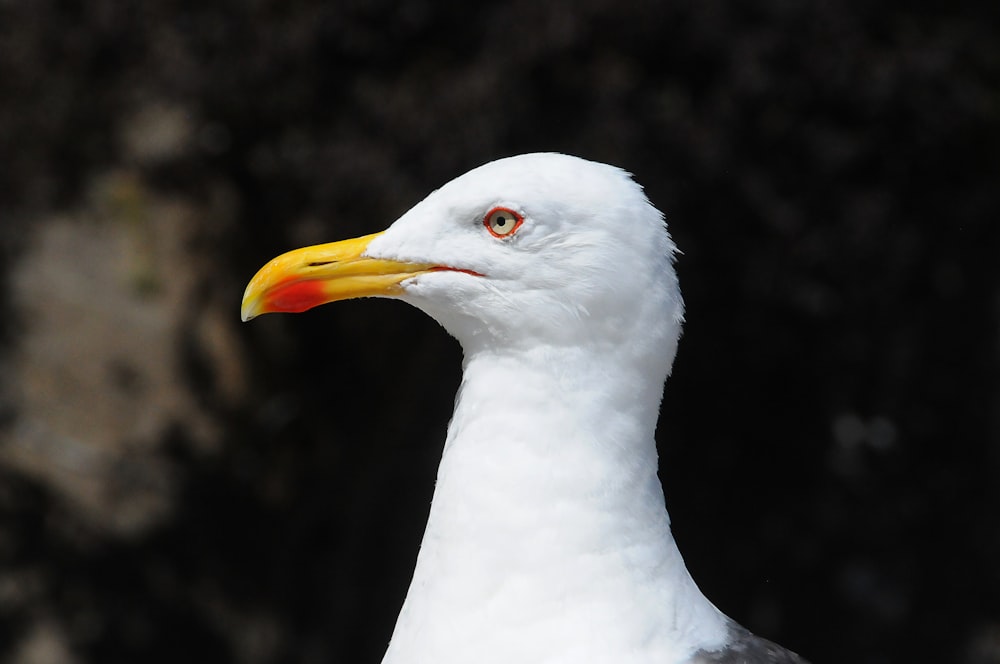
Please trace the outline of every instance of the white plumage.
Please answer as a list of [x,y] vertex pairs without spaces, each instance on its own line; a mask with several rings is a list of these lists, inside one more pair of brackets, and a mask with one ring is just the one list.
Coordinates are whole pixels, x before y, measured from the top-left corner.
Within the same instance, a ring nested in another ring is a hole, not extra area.
[[663,385],[674,358],[684,310],[672,262],[675,249],[661,216],[625,171],[559,154],[529,154],[488,163],[452,181],[423,200],[380,235],[290,252],[267,265],[249,285],[244,300],[244,319],[270,311],[298,311],[330,300],[372,295],[397,297],[427,312],[460,341],[464,352],[463,378],[440,464],[431,510],[412,581],[384,660],[384,664],[520,663],[667,664],[691,662],[802,662],[797,656],[748,633],[717,610],[696,587],[673,540],[659,480],[654,435]]

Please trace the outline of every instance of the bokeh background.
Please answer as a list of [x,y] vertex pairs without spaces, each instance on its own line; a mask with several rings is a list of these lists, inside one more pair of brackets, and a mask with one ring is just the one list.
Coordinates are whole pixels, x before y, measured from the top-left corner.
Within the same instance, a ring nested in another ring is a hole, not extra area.
[[661,471],[679,545],[702,588],[726,613],[816,662],[997,664],[1000,650],[1000,4],[948,2],[623,2],[619,0],[477,2],[5,0],[0,15],[0,661],[24,664],[147,662],[277,663],[378,662],[412,571],[459,371],[460,349],[437,325],[399,302],[359,301],[241,324],[237,313],[244,284],[263,262],[288,248],[378,231],[438,185],[486,160],[527,151],[556,150],[616,164],[632,171],[667,217],[682,254],[678,267],[688,307],[686,331],[665,399],[660,427]]

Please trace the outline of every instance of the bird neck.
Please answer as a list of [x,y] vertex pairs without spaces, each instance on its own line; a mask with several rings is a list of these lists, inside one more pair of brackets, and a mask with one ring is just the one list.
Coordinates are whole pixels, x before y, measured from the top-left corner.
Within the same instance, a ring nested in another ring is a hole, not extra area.
[[[591,647],[640,652],[653,640],[663,640],[659,650],[678,656],[723,636],[722,617],[695,586],[674,543],[657,473],[654,431],[665,372],[613,357],[582,357],[580,349],[540,348],[521,354],[484,351],[466,356],[464,375],[439,470],[432,507],[412,583],[386,659],[405,642],[410,653],[443,640],[453,650],[458,640],[477,639],[474,652],[481,662],[485,639],[514,638],[528,611],[553,634],[574,634],[575,644],[541,641],[496,661],[543,661],[547,647],[561,653],[589,642],[582,634],[601,634]],[[623,615],[606,615],[623,607]],[[447,634],[435,631],[449,625]]]

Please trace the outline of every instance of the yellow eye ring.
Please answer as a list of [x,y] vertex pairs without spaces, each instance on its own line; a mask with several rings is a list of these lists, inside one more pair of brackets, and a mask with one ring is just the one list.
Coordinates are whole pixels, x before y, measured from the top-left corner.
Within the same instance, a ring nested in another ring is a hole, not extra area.
[[520,226],[524,220],[523,216],[517,212],[508,208],[502,207],[495,207],[488,212],[484,219],[484,225],[493,236],[499,238],[503,238],[511,236]]

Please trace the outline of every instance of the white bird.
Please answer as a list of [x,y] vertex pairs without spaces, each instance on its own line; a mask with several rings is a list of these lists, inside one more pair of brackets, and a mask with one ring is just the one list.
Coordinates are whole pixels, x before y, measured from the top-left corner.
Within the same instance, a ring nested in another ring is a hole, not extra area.
[[266,312],[300,311],[335,300],[369,296],[398,298],[428,313],[462,344],[464,372],[438,472],[432,505],[410,587],[382,664],[710,664],[805,664],[799,656],[752,634],[716,609],[693,582],[672,536],[657,468],[654,434],[664,383],[674,358],[683,318],[683,305],[673,264],[675,248],[662,217],[626,171],[562,154],[523,154],[489,163],[460,176],[434,192],[379,234],[291,251],[266,264],[248,285],[241,310],[244,321]]

